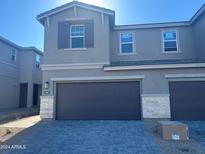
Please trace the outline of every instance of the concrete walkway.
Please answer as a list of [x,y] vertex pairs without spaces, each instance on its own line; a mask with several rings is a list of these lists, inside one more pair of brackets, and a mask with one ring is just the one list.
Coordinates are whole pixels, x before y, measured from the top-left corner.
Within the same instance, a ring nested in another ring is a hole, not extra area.
[[25,128],[23,129],[28,128],[36,124],[41,120],[40,117],[41,116],[33,116],[25,118],[24,118],[17,120],[6,123],[0,125],[0,128]]
[[19,118],[30,116],[39,114],[39,108],[35,107],[36,108],[20,108],[8,109],[4,109],[0,110],[0,123],[3,123],[9,121],[7,120],[12,120],[21,119]]
[[2,124],[0,124],[0,142],[2,143],[10,139],[14,136],[19,133],[25,129],[29,129],[28,128],[33,126],[39,122],[41,121],[40,116],[32,116],[30,117],[24,118],[17,120]]

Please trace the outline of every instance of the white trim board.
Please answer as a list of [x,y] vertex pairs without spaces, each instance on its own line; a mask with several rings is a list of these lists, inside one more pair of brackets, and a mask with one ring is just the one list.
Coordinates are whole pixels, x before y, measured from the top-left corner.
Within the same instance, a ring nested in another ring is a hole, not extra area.
[[51,78],[51,81],[104,81],[108,80],[106,81],[113,80],[134,80],[143,79],[144,77],[144,75],[137,75],[135,76],[111,76],[95,77],[69,77],[55,78]]
[[195,73],[191,74],[167,74],[166,73],[165,78],[205,78],[205,73]]
[[66,70],[81,69],[92,69],[99,68],[103,68],[104,65],[108,65],[108,63],[75,63],[71,64],[45,64],[41,65],[41,67],[43,71],[48,70]]
[[164,69],[179,68],[203,68],[205,67],[205,63],[190,63],[188,64],[167,64],[151,65],[141,65],[135,66],[137,65],[133,66],[112,66],[104,67],[104,71],[111,71],[126,70],[138,70],[153,69]]

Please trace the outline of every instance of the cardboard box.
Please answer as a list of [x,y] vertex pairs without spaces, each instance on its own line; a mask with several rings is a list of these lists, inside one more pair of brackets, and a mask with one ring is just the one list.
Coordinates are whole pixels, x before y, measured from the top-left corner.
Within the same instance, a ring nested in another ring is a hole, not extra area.
[[158,121],[158,132],[162,137],[163,139],[168,140],[189,140],[189,134],[188,127],[187,125],[180,122],[172,121]]

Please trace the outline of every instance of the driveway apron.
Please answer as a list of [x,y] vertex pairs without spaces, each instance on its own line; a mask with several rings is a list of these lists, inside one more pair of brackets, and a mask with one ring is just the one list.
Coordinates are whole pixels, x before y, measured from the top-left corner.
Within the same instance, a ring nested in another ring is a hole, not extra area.
[[6,143],[4,144],[11,145],[23,145],[27,148],[23,149],[8,149],[1,152],[8,153],[21,153],[26,154],[30,153],[47,154],[65,153],[82,154],[102,154],[100,153],[109,154],[113,153],[118,154],[128,153],[133,154],[156,154],[160,153],[158,145],[154,141],[149,132],[145,129],[143,121],[102,121],[60,121],[40,122],[36,125],[24,131],[17,135]]

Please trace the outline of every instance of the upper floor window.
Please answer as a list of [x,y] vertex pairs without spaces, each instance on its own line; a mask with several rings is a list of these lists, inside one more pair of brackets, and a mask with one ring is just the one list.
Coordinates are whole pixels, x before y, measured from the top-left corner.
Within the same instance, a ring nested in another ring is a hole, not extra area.
[[178,45],[177,38],[178,40],[177,31],[175,30],[172,30],[168,31],[164,31],[163,34],[163,52],[167,52],[165,53],[172,52],[177,52],[178,50]]
[[16,62],[16,50],[14,49],[12,49],[11,54],[11,60],[14,62]]
[[70,40],[71,48],[84,48],[85,46],[85,26],[83,25],[71,25],[71,29],[70,38],[71,38]]
[[36,54],[35,61],[36,68],[40,68],[40,55]]
[[134,44],[133,33],[131,32],[127,32],[125,33],[120,33],[120,53],[123,54],[132,54],[134,51]]

